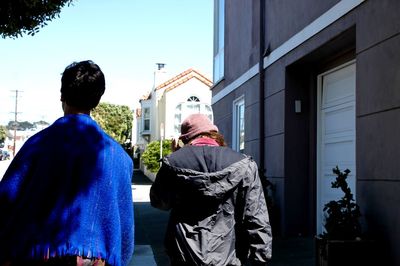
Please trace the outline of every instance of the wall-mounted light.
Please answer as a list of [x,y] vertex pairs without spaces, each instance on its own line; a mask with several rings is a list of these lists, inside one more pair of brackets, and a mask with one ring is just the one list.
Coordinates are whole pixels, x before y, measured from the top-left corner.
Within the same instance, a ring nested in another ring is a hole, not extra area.
[[295,113],[301,113],[301,100],[295,100]]

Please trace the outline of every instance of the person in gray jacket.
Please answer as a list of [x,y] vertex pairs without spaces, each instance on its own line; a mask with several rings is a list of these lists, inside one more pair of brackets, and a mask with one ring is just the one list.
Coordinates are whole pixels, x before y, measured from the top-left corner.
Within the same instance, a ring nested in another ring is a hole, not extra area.
[[151,205],[162,210],[170,210],[170,217],[165,238],[166,251],[173,266],[193,265],[210,265],[214,266],[237,265],[243,265],[249,262],[253,265],[267,265],[272,253],[272,236],[267,207],[256,163],[249,156],[236,152],[226,146],[222,135],[218,133],[218,128],[203,114],[193,114],[184,120],[181,126],[181,135],[178,141],[183,142],[184,146],[162,159],[162,165],[150,190]]

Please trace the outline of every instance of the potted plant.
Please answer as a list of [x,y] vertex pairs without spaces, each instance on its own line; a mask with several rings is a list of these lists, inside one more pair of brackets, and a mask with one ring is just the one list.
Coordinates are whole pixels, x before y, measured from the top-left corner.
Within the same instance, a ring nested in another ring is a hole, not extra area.
[[332,171],[336,176],[336,180],[330,184],[332,188],[342,189],[344,195],[338,200],[333,200],[324,205],[325,219],[325,232],[317,237],[316,236],[317,265],[368,265],[372,262],[371,257],[365,255],[370,250],[373,254],[371,241],[362,238],[362,233],[360,220],[361,214],[359,205],[355,201],[350,188],[347,182],[347,177],[351,170],[347,169],[342,172],[337,165]]

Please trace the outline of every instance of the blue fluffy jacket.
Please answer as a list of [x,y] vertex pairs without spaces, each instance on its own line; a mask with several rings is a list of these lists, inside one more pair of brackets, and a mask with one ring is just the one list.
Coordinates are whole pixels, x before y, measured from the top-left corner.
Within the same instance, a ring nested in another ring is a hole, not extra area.
[[43,259],[56,256],[75,255],[105,259],[111,265],[127,265],[133,253],[133,244],[134,228],[131,180],[133,169],[133,162],[117,142],[103,132],[96,122],[87,115],[69,115],[58,119],[55,123],[28,139],[12,162],[0,183],[0,261],[20,259]]

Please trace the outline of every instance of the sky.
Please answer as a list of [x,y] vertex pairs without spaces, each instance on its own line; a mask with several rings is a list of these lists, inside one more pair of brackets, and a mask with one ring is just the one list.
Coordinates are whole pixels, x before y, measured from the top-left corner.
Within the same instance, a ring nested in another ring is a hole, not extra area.
[[34,36],[24,35],[16,39],[0,38],[0,125],[4,125],[14,119],[16,92],[18,89],[18,121],[27,121],[34,122],[42,120],[52,123],[62,115],[60,96],[61,75],[67,65],[75,61],[91,60],[100,66],[106,77],[106,90],[101,102],[126,105],[133,109],[139,106],[139,98],[153,87],[156,63],[165,63],[168,75],[176,75],[190,68],[194,68],[212,80],[213,18],[213,0],[75,0],[72,5],[63,7],[59,17],[51,21]]

